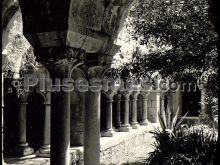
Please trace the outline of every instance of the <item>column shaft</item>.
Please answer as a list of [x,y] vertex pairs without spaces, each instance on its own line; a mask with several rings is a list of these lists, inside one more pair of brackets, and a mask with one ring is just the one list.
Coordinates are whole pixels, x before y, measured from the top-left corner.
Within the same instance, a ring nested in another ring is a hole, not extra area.
[[30,155],[34,153],[34,150],[32,148],[28,147],[28,144],[26,138],[26,108],[27,102],[22,99],[20,99],[18,110],[18,118],[17,133],[17,138],[18,142],[16,147],[14,151],[12,151],[12,154],[18,156],[23,156]]
[[69,165],[70,163],[70,155],[69,151],[70,145],[70,93],[64,92],[65,91],[60,91],[58,92],[52,92],[51,95],[51,164],[54,165]]
[[101,136],[106,137],[112,137],[115,132],[112,127],[113,126],[112,122],[113,124],[112,119],[112,104],[113,100],[108,100],[104,103],[106,103],[106,114],[105,112],[106,116],[106,126],[105,131],[101,133]]
[[28,145],[26,139],[26,107],[27,103],[21,102],[19,103],[18,118],[18,145],[21,146],[26,146]]
[[148,96],[145,96],[144,98],[143,96],[142,103],[142,120],[140,124],[141,125],[148,125],[149,124],[147,116],[147,98],[145,98]]
[[4,146],[3,148],[4,143],[3,139],[4,135],[4,120],[3,122],[4,114],[4,73],[2,73],[2,84],[1,88],[2,92],[1,90],[2,101],[1,99],[2,103],[1,114],[1,132],[2,130],[1,135],[1,164],[3,165],[4,163],[4,159],[3,154]]
[[122,100],[122,104],[123,118],[121,128],[119,130],[122,132],[129,132],[131,129],[129,122],[129,96],[127,95],[128,96],[124,96],[124,100]]
[[120,128],[121,126],[121,95],[117,95],[115,102],[116,100],[116,128]]
[[100,163],[100,92],[96,92],[88,91],[87,94],[87,99],[88,101],[86,105],[85,116],[85,123],[84,142],[84,164],[87,165],[99,165]]
[[[50,124],[51,120],[50,119],[51,107],[50,103],[45,103],[44,104],[45,108],[44,113],[44,119],[43,130],[43,134],[42,145],[37,154],[42,157],[49,157],[50,155]],[[48,101],[50,102],[50,100]]]
[[131,118],[132,116],[131,121],[131,126],[133,129],[137,129],[139,125],[138,126],[137,117],[137,98],[132,98],[131,103]]

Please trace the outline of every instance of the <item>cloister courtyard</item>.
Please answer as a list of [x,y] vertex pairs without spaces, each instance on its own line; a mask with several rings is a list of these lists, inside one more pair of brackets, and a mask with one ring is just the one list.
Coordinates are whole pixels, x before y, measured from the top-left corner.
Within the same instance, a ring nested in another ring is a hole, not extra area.
[[217,2],[213,0],[190,1],[186,0],[155,0],[58,0],[54,1],[42,0],[3,0],[2,5],[2,138],[2,164],[53,165],[111,165],[148,164],[152,165],[205,164],[215,165],[219,163],[217,156],[218,131],[218,45],[218,39],[216,7]]

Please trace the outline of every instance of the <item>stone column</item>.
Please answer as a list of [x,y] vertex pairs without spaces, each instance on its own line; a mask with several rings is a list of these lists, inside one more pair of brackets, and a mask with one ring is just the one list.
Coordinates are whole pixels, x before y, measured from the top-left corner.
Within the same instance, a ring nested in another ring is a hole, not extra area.
[[43,143],[38,152],[37,155],[43,157],[50,157],[50,125],[51,119],[50,121],[51,106],[50,101],[51,103],[50,92],[48,92],[44,95],[46,95],[46,99],[44,103],[44,108],[45,106],[44,112],[44,116],[43,133],[43,137],[42,141]]
[[87,77],[90,86],[86,95],[86,99],[87,101],[85,107],[86,108],[85,113],[85,121],[84,144],[84,165],[100,165],[100,110],[101,106],[100,97],[101,86],[90,83],[92,79],[96,78],[96,80],[100,80],[103,71],[103,67],[101,66],[93,66],[88,68],[85,72],[87,72]]
[[1,134],[1,138],[2,136],[1,141],[1,164],[3,165],[4,163],[4,158],[3,154],[4,146],[3,148],[4,143],[3,139],[4,135],[4,120],[3,122],[4,114],[4,73],[2,73],[2,84],[1,88],[2,92],[1,90],[2,101],[1,116],[1,132],[2,130]]
[[133,129],[137,129],[139,126],[138,122],[137,121],[137,97],[138,93],[137,92],[133,92],[131,96],[131,126]]
[[28,147],[28,145],[26,137],[26,109],[27,101],[25,96],[24,95],[20,95],[19,97],[19,101],[18,114],[17,113],[18,117],[17,134],[17,142],[18,142],[16,147],[14,151],[11,152],[17,156],[25,156],[33,154],[34,152],[33,148]]
[[116,105],[116,117],[115,115],[116,121],[116,128],[120,128],[121,126],[121,94],[117,94],[116,97],[116,101],[115,99]]
[[165,120],[166,122],[165,110],[166,106],[165,108],[165,93],[161,93],[161,97],[160,100],[161,98],[160,107],[160,114],[159,112],[160,116],[161,117],[162,117],[164,122]]
[[148,112],[148,120],[153,123],[157,123],[158,121],[158,112],[160,112],[160,95],[159,91],[152,91],[149,95],[150,102],[150,106]]
[[141,125],[148,125],[149,124],[147,116],[147,105],[148,97],[148,93],[142,93],[142,120],[140,124]]
[[160,114],[162,114],[165,110],[165,104],[164,106],[165,102],[164,101],[165,99],[163,94],[161,97],[161,105],[160,103],[161,107],[160,110]]
[[115,130],[114,132],[112,125],[113,127],[112,120],[113,120],[112,117],[112,107],[114,92],[112,91],[110,91],[106,93],[107,97],[107,100],[105,101],[106,107],[106,114],[105,112],[106,116],[106,126],[105,131],[101,133],[101,136],[106,137],[112,137],[115,132]]
[[[48,70],[49,71],[52,82],[54,88],[51,88],[51,134],[51,140],[50,138],[51,145],[51,149],[50,153],[51,157],[50,160],[50,164],[55,165],[69,165],[70,163],[70,152],[69,154],[70,146],[70,91],[64,90],[63,85],[65,84],[59,84],[55,80],[59,79],[61,83],[64,79],[69,77],[69,74],[72,62],[67,59],[63,58],[65,59],[55,60],[51,61],[47,63],[45,63],[45,66]],[[47,108],[46,112],[50,111],[48,106],[46,106]],[[48,137],[45,136],[45,140],[48,140]]]
[[121,93],[122,95],[122,100],[123,98],[122,103],[122,107],[123,117],[122,124],[119,130],[119,131],[124,132],[129,132],[132,128],[130,127],[129,120],[129,99],[130,93],[127,91],[125,91]]
[[96,92],[88,91],[86,96],[88,101],[86,105],[85,116],[85,124],[84,143],[84,164],[86,165],[90,165],[94,164],[95,165],[99,165],[100,163],[100,92]]

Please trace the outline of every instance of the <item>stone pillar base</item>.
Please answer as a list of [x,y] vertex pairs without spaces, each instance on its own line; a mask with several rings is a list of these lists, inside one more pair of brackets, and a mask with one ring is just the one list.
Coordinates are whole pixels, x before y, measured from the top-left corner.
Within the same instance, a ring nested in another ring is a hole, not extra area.
[[50,145],[46,146],[42,146],[36,153],[37,156],[42,157],[49,158],[50,156]]
[[122,123],[123,122],[117,122],[116,127],[116,129],[119,129],[121,127]]
[[149,125],[149,121],[145,120],[147,121],[143,121],[139,124],[142,126],[146,126]]
[[30,147],[26,146],[18,146],[16,147],[8,152],[10,153],[8,154],[15,156],[26,156],[34,154],[34,149]]
[[121,127],[119,129],[120,132],[130,132],[132,130],[132,126],[131,128],[130,124],[125,124],[127,125],[121,125]]
[[116,133],[115,132],[113,129],[109,129],[109,130],[101,132],[101,137],[114,137],[112,136]]
[[135,123],[131,123],[132,130],[133,129],[138,129],[140,125],[136,122]]

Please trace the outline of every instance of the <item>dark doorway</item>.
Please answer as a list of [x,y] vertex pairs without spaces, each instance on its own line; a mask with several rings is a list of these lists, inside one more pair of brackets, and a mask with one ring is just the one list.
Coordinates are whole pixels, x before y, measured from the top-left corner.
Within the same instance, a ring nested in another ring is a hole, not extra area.
[[8,93],[4,95],[4,116],[4,137],[4,154],[7,155],[8,155],[10,151],[9,150],[13,148],[17,143],[17,131],[16,131],[18,128],[18,112],[19,104],[18,97],[15,91],[11,93]]
[[182,110],[183,114],[187,113],[188,112],[187,116],[198,116],[199,114],[200,109],[201,111],[201,93],[197,87],[196,91],[184,91],[182,95]]
[[27,113],[26,115],[27,119],[27,139],[29,143],[29,145],[35,149],[35,150],[39,148],[42,144],[43,136],[43,131],[44,115],[44,111],[45,107],[43,103],[44,103],[44,97],[40,94],[36,92],[32,92],[29,96],[28,98]]

